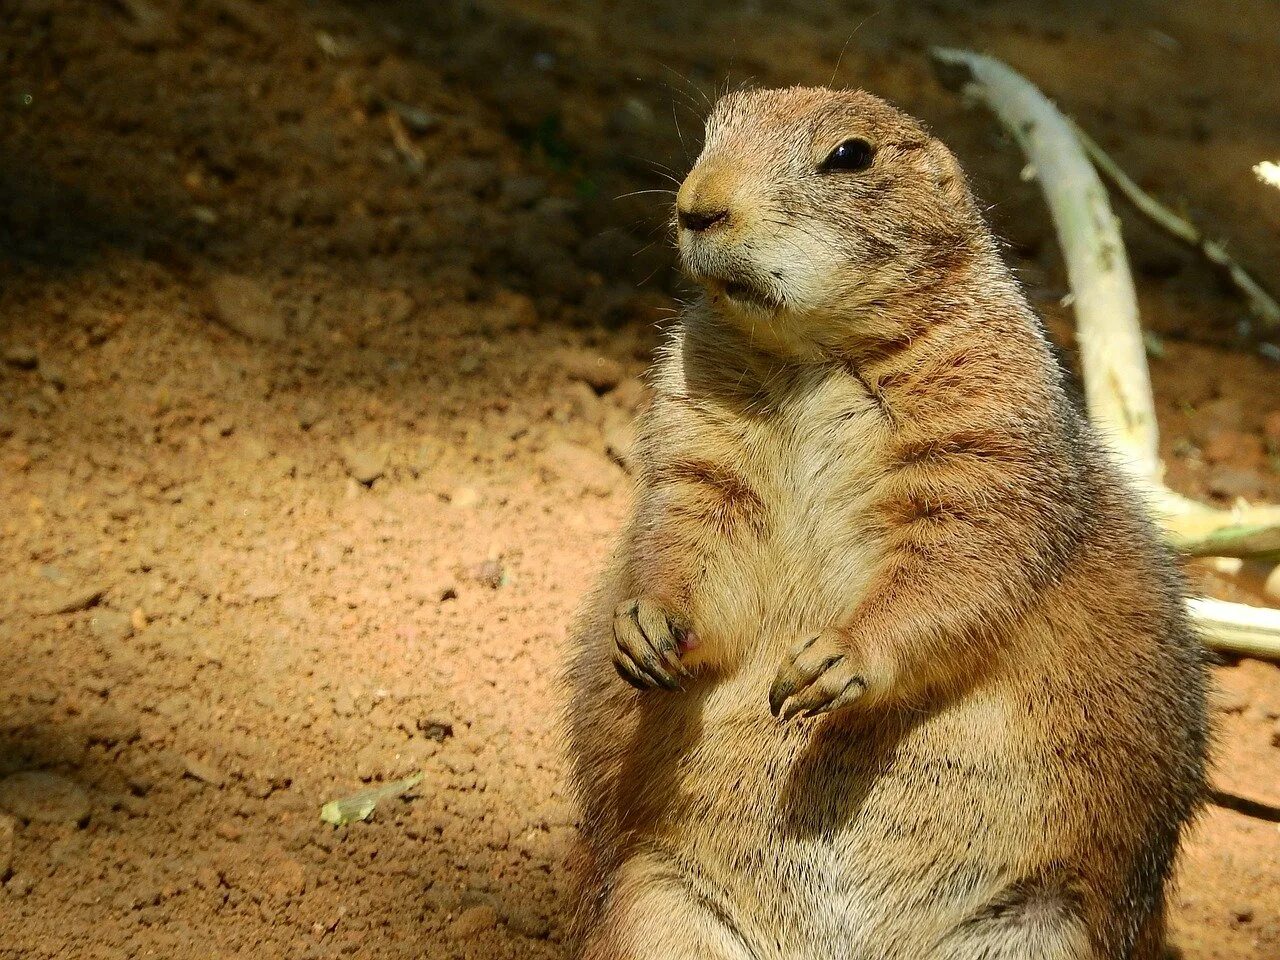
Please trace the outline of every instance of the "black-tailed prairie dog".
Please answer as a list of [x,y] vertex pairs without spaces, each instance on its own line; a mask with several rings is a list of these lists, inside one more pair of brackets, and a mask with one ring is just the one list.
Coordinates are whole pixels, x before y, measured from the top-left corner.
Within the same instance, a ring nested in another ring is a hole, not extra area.
[[1150,960],[1163,955],[1165,890],[1180,834],[1204,792],[1206,733],[1203,656],[1182,612],[1180,578],[1133,494],[1071,402],[1041,326],[1005,265],[953,155],[914,120],[864,92],[799,88],[730,93],[712,110],[703,151],[677,193],[676,226],[681,263],[702,293],[685,311],[653,373],[654,401],[640,423],[635,511],[611,567],[574,630],[568,724],[588,857],[581,955],[587,960]]

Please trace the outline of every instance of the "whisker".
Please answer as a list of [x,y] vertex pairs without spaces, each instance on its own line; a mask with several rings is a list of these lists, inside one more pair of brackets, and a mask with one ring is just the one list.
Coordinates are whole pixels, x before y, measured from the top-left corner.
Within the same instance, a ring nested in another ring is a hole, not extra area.
[[690,90],[697,94],[702,99],[709,111],[713,107],[713,103],[702,88],[694,83],[691,79],[685,76],[666,63],[659,61],[659,65],[679,79]]
[[618,200],[641,195],[654,194],[659,194],[672,196],[676,196],[676,191],[663,188],[655,188],[653,189],[646,189],[638,190],[618,195],[613,199]]

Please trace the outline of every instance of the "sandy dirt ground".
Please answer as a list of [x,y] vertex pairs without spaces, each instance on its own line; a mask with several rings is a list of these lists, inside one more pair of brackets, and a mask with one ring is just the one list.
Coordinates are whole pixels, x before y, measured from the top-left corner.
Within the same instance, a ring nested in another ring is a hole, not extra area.
[[[1280,193],[1255,184],[1249,165],[1280,156],[1280,12],[1271,0],[1232,3],[794,2],[709,4],[671,0],[343,3],[333,0],[4,0],[0,23],[0,811],[0,958],[568,958],[575,809],[565,796],[556,682],[566,625],[626,514],[631,419],[646,397],[642,375],[679,291],[665,230],[671,181],[686,168],[708,95],[735,83],[834,82],[868,87],[925,118],[964,158],[1023,279],[1058,339],[1072,347],[1061,261],[1036,187],[990,119],[937,88],[923,54],[935,42],[989,49],[1028,73],[1086,125],[1141,182],[1232,239],[1232,250],[1275,280],[1280,259]],[[1196,497],[1280,499],[1280,370],[1239,305],[1196,260],[1123,210],[1145,321],[1163,345],[1152,365],[1171,483]],[[1280,826],[1213,807],[1190,836],[1172,906],[1173,937],[1185,960],[1280,959]],[[1252,799],[1280,804],[1280,669],[1248,659],[1218,666],[1219,783]],[[381,804],[370,821],[334,828],[318,818],[325,801],[417,771],[426,775],[410,796]],[[1230,599],[1259,599],[1265,570],[1234,576],[1197,570],[1200,587]]]

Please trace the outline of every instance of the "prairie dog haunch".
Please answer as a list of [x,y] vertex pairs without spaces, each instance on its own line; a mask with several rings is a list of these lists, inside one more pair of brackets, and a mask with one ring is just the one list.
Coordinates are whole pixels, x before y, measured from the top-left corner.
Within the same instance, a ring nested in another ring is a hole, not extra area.
[[1165,889],[1181,831],[1204,794],[1206,731],[1203,657],[1182,611],[1180,577],[1133,494],[1069,399],[1041,326],[1005,265],[954,156],[916,121],[867,93],[813,88],[735,92],[718,102],[707,123],[705,147],[677,194],[675,225],[683,269],[700,287],[653,371],[654,401],[640,423],[635,511],[611,565],[572,634],[568,727],[588,863],[582,915],[583,960],[1158,960],[1163,950]]

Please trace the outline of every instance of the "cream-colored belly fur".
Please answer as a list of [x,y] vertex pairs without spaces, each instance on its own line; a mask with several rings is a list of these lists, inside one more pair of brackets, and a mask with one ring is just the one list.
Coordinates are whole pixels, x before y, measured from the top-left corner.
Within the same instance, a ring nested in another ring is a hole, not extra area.
[[746,531],[728,536],[708,552],[690,601],[693,624],[702,644],[689,663],[712,662],[728,667],[759,652],[779,655],[805,633],[842,623],[861,597],[879,556],[879,545],[872,539],[866,520],[879,464],[876,447],[883,442],[883,426],[871,400],[849,378],[832,378],[768,418],[729,425],[702,424],[696,450],[672,447],[673,455],[685,453],[722,460],[764,501],[768,522],[762,534]]

